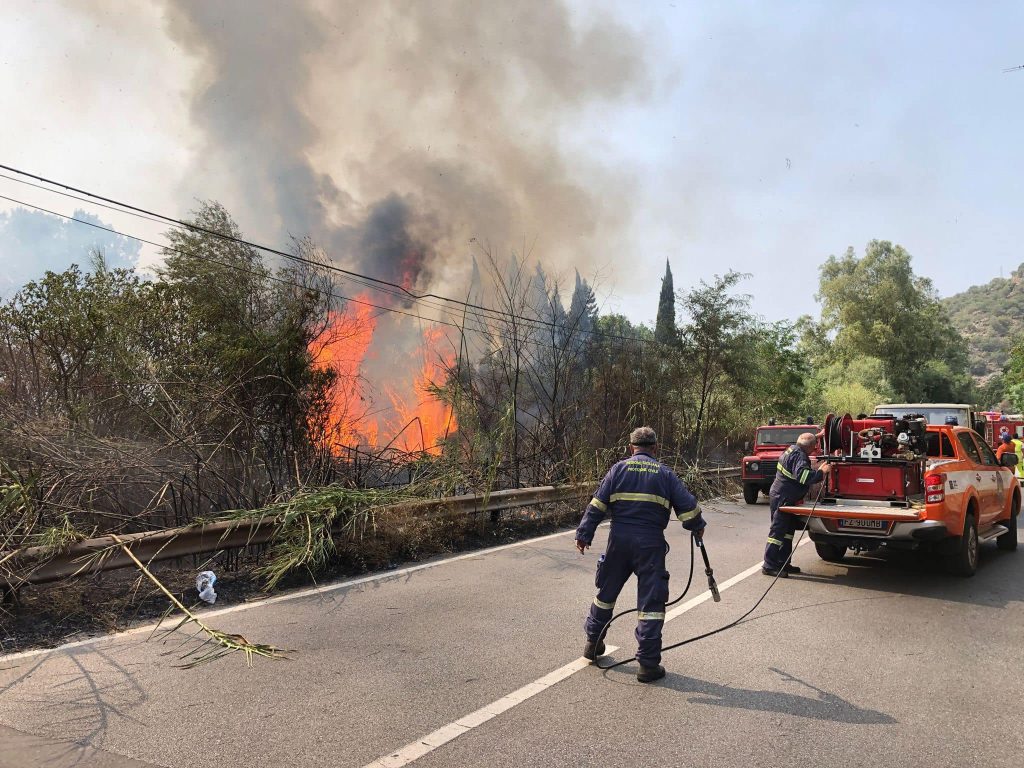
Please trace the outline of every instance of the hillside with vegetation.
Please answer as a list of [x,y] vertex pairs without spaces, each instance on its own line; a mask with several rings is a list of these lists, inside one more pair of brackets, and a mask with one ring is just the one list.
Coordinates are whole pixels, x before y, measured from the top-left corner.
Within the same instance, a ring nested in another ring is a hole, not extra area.
[[995,278],[986,284],[974,286],[963,292],[947,298],[943,302],[953,323],[968,343],[971,375],[983,380],[1001,372],[1009,359],[1010,353],[1016,339],[1024,334],[1024,263],[1007,278]]

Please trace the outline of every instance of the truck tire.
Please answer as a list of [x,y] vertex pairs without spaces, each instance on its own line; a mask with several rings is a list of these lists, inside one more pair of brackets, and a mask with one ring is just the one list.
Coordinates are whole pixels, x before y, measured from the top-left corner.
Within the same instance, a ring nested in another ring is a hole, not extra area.
[[1002,535],[997,538],[997,545],[1000,550],[1007,551],[1015,551],[1017,548],[1017,524],[1019,513],[1020,502],[1019,497],[1014,497],[1011,509],[1011,515],[1009,519],[1001,523],[1008,528],[1008,532]]
[[746,503],[750,505],[756,504],[760,491],[758,486],[750,483],[743,484],[743,496]]
[[828,562],[838,563],[843,561],[847,550],[846,546],[824,542],[815,542],[815,548],[817,553],[820,558]]
[[976,573],[979,553],[979,545],[976,522],[972,506],[965,520],[964,531],[953,554],[947,557],[946,564],[948,571],[953,574],[965,577],[971,577]]

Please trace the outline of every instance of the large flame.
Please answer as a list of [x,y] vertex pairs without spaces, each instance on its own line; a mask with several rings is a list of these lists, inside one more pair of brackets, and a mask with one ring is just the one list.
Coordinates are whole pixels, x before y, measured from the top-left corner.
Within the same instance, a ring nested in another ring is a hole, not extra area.
[[[407,452],[440,453],[442,440],[456,429],[455,417],[450,407],[437,399],[431,391],[431,386],[443,383],[447,368],[454,361],[454,352],[445,349],[446,337],[441,327],[431,326],[423,330],[417,366],[410,369],[397,360],[388,381],[370,382],[364,379],[364,363],[370,353],[377,322],[373,307],[366,303],[368,297],[364,293],[349,304],[344,312],[332,315],[328,329],[315,343],[314,356],[319,366],[333,369],[337,376],[329,416],[331,424],[330,441],[336,452],[346,446],[364,445],[373,448],[391,447]],[[373,390],[378,388],[385,397],[373,398]],[[392,350],[374,350],[386,353]]]
[[419,450],[439,452],[441,441],[455,429],[455,418],[450,407],[433,396],[430,390],[433,385],[443,383],[446,369],[453,361],[452,356],[442,349],[446,338],[442,329],[436,326],[423,330],[422,357],[420,369],[413,379],[412,396],[403,397],[396,388],[389,388],[388,392],[396,415],[400,424],[396,424],[401,431],[395,438],[395,447],[408,452]]

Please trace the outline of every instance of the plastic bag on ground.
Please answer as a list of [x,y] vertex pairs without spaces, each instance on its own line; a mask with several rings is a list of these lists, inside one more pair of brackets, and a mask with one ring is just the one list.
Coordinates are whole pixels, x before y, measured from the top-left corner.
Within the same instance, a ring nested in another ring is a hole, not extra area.
[[214,590],[214,585],[216,581],[216,574],[212,571],[203,571],[198,574],[196,578],[196,587],[199,592],[199,598],[205,602],[211,604],[215,603],[217,596]]

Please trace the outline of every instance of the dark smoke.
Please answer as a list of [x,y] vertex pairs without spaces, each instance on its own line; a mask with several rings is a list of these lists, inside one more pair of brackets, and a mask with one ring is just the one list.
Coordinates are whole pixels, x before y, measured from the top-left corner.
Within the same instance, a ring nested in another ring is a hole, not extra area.
[[167,0],[167,24],[170,35],[199,65],[190,111],[204,139],[195,173],[186,179],[190,197],[217,197],[239,216],[243,228],[279,242],[283,234],[308,235],[324,245],[335,259],[373,275],[427,289],[433,279],[469,278],[468,242],[474,237],[503,253],[525,240],[536,240],[545,261],[558,269],[595,255],[605,259],[627,217],[628,188],[622,180],[568,161],[560,147],[560,132],[594,102],[643,94],[647,86],[639,42],[615,22],[600,18],[579,26],[560,2],[481,3],[476,0],[311,3],[276,0]]
[[360,258],[361,266],[369,276],[396,282],[408,289],[423,284],[429,284],[429,273],[425,272],[432,258],[428,245],[413,238],[410,231],[413,225],[413,213],[407,202],[393,194],[371,207],[363,224],[353,229],[349,238],[354,245],[354,251]]

